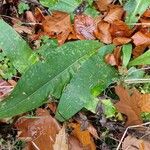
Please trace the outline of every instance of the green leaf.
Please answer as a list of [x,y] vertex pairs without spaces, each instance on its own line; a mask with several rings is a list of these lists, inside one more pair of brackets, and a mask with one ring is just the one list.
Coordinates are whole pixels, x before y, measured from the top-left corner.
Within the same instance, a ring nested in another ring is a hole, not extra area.
[[73,13],[76,8],[82,3],[82,0],[70,0],[72,1],[68,0],[59,0],[56,4],[52,6],[48,5],[49,9],[52,10],[57,10],[66,12],[71,13]]
[[115,116],[117,112],[116,108],[115,107],[111,101],[110,99],[106,99],[101,101],[104,107],[104,114],[106,115],[106,119],[107,118],[115,117]]
[[125,44],[127,45],[123,45],[122,49],[123,55],[123,65],[125,68],[128,64],[130,60],[132,52],[132,45],[130,44]]
[[110,66],[104,63],[104,56],[107,54],[112,52],[114,48],[115,47],[111,45],[107,45],[99,49],[98,53],[95,55],[91,57],[84,63],[77,73],[70,82],[66,89],[62,95],[57,109],[56,118],[60,121],[64,121],[70,118],[84,107],[88,108],[86,109],[92,109],[88,107],[90,102],[95,99],[95,93],[99,94],[104,90],[113,82],[117,79],[118,75],[116,70]]
[[43,6],[48,7],[55,5],[58,1],[59,0],[40,0],[40,2]]
[[99,13],[94,7],[90,6],[89,6],[85,9],[84,14],[89,15],[93,17],[96,17],[100,15],[100,11]]
[[149,65],[150,63],[150,50],[147,51],[143,54],[133,60],[129,63],[129,66],[142,65]]
[[13,64],[16,69],[21,73],[23,73],[33,64],[37,61],[37,56],[33,53],[31,49],[28,45],[20,36],[14,29],[1,19],[0,20],[0,47]]
[[[141,16],[146,10],[150,5],[150,0],[130,0],[125,4],[124,9],[125,9],[127,14],[126,15],[125,22],[130,25],[131,24],[133,24],[137,22]],[[133,27],[133,25],[130,26]]]
[[0,103],[0,118],[10,117],[29,111],[42,105],[45,101],[48,96],[54,96],[55,98],[59,98],[65,85],[69,82],[72,77],[78,70],[85,61],[87,59],[97,51],[97,49],[101,47],[101,45],[98,41],[92,40],[85,40],[81,41],[69,42],[51,51],[51,53],[41,61],[37,62],[36,64],[31,66],[25,73],[19,81],[16,87],[10,96],[5,100],[1,102]]
[[29,10],[30,6],[29,8],[29,5],[23,2],[20,2],[18,6],[18,13],[21,14],[26,10]]

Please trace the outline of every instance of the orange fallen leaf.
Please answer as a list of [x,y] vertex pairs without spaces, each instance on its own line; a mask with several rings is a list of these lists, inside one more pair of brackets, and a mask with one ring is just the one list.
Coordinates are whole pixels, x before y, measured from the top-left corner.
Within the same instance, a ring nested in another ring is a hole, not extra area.
[[130,95],[128,90],[126,90],[123,86],[119,85],[115,87],[116,94],[119,96],[120,100],[121,101],[118,101],[115,105],[115,106],[119,112],[124,114],[128,117],[127,118],[126,126],[138,124],[142,123],[142,120],[140,114],[141,114],[141,110],[138,104],[141,97],[141,94],[136,90],[133,91],[131,95]]
[[37,109],[36,114],[37,115],[36,118],[23,118],[23,117],[18,120],[15,125],[19,131],[21,131],[20,135],[18,136],[22,139],[27,139],[28,141],[29,147],[33,147],[34,149],[47,150],[53,150],[53,145],[55,142],[56,136],[59,132],[61,128],[60,127],[60,126],[55,119],[51,116],[50,116],[48,111],[43,109]]
[[73,129],[72,133],[74,137],[75,136],[82,144],[82,146],[88,150],[96,150],[96,147],[92,138],[88,130],[86,130],[82,131],[81,126],[80,124],[71,123],[70,125]]
[[110,32],[113,38],[118,37],[130,37],[131,33],[133,32],[131,31],[133,30],[129,29],[129,27],[125,24],[126,23],[120,20],[117,20],[112,23],[110,28]]
[[113,44],[117,46],[129,43],[131,40],[130,38],[122,37],[117,37],[113,39]]
[[138,57],[139,56],[144,53],[145,50],[147,46],[143,45],[138,45],[140,46],[137,46],[134,48],[132,53],[134,58]]
[[97,28],[98,28],[95,32],[96,37],[103,42],[103,43],[108,44],[112,43],[112,38],[109,30],[110,28],[110,24],[104,21],[100,21],[97,26]]
[[150,45],[150,36],[146,36],[148,35],[142,33],[142,32],[139,31],[135,33],[131,38],[133,39],[133,43],[137,46],[142,45]]
[[108,5],[112,3],[114,1],[112,0],[97,0],[96,2],[97,6],[100,11],[106,11],[108,7]]
[[92,39],[95,39],[94,32],[94,31],[96,28],[96,26],[93,18],[89,16],[83,14],[81,15],[76,15],[74,21],[74,29],[76,33],[77,38],[82,40],[83,39],[90,39],[88,40]]
[[150,9],[148,9],[144,12],[143,16],[146,17],[150,18]]
[[69,35],[69,34],[72,30],[72,28],[70,20],[70,15],[64,12],[56,11],[50,16],[46,16],[44,21],[42,22],[43,32],[49,36],[51,38],[57,38],[59,44],[63,44],[67,39]]
[[124,12],[123,8],[119,5],[109,5],[109,10],[107,15],[105,16],[104,21],[106,21],[110,23],[112,23],[116,20],[121,20],[124,13]]
[[131,150],[138,150],[136,149],[141,150],[149,150],[150,149],[150,145],[149,141],[148,141],[141,139],[137,139],[137,138],[130,135],[128,136],[124,139],[124,141],[122,145],[122,150],[128,150],[126,149]]
[[56,139],[54,144],[53,147],[54,150],[68,150],[68,138],[66,133],[65,130],[66,129],[64,125],[62,128],[56,136]]
[[115,60],[116,62],[116,66],[119,66],[117,67],[121,66],[122,63],[121,58],[121,51],[122,47],[121,46],[117,46],[114,50],[113,55],[114,53]]
[[141,97],[140,101],[138,102],[140,103],[138,103],[141,108],[141,112],[148,112],[149,114],[150,110],[150,94],[143,94]]

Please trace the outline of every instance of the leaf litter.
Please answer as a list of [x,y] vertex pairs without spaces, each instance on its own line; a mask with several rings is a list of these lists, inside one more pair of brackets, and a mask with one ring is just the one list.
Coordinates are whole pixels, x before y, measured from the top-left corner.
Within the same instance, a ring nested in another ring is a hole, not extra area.
[[[113,52],[105,55],[105,62],[117,69],[123,80],[127,74],[130,67],[130,65],[137,65],[138,70],[150,63],[148,59],[148,50],[150,46],[150,34],[149,30],[150,18],[149,0],[145,1],[139,0],[140,1],[126,0],[125,2],[121,0],[117,1],[113,0],[98,0],[94,2],[89,1],[85,2],[80,1],[80,2],[64,0],[64,2],[55,1],[54,3],[45,1],[35,1],[29,0],[28,5],[31,9],[18,10],[19,0],[12,1],[0,2],[0,12],[3,16],[2,18],[12,26],[30,45],[34,49],[43,44],[43,36],[46,36],[51,39],[56,39],[60,45],[62,45],[69,41],[80,40],[98,40],[106,45],[113,44],[116,46]],[[15,126],[18,131],[18,138],[26,142],[26,149],[55,150],[82,150],[87,149],[91,150],[100,149],[112,149],[118,147],[112,143],[118,144],[124,129],[133,125],[138,125],[144,122],[142,115],[144,113],[150,113],[150,94],[141,94],[139,86],[137,89],[132,87],[137,85],[127,85],[123,86],[119,81],[113,89],[108,88],[113,94],[109,95],[107,89],[101,94],[106,100],[111,98],[112,105],[118,110],[109,118],[106,114],[102,106],[101,109],[100,114],[85,113],[87,117],[87,125],[77,119],[77,116],[72,117],[69,122],[63,123],[58,123],[54,116],[57,111],[57,102],[50,102],[40,108],[36,109],[35,116],[27,116],[24,114],[21,116],[15,117]],[[135,136],[135,133],[142,131],[144,133],[148,132],[141,127],[126,136],[122,142],[122,150],[131,149],[135,149],[146,150],[150,149],[149,140],[141,138],[141,135]],[[2,79],[0,81],[0,95],[2,100],[10,94],[16,83],[14,79],[6,81]],[[130,56],[131,61],[135,59],[135,63],[129,62],[129,65],[123,66],[124,61],[123,52],[123,46],[129,43],[133,45],[132,56]],[[73,13],[73,8],[66,10],[70,5],[65,8],[64,4],[69,2],[71,4],[80,4]],[[94,94],[98,92],[99,87],[94,87]],[[99,16],[93,16],[95,11],[100,12]],[[54,6],[47,10],[44,6]],[[139,78],[143,82],[145,77]],[[117,101],[116,95],[120,96],[119,97]],[[144,70],[147,74],[148,78],[149,73]],[[1,120],[0,124],[5,122]],[[39,46],[35,45],[39,42]],[[63,9],[64,7],[64,11],[59,11]],[[142,60],[144,63],[140,64]],[[23,0],[24,3],[28,2]],[[40,3],[44,4],[43,7]]]

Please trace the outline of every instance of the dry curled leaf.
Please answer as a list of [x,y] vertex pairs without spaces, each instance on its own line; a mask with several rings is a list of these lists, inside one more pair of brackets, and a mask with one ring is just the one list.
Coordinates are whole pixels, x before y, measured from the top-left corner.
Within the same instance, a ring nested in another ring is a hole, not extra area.
[[100,21],[97,26],[97,30],[95,32],[96,37],[103,42],[103,43],[108,44],[112,43],[112,38],[109,30],[110,28],[110,24],[104,21]]
[[123,16],[124,12],[123,8],[119,5],[109,5],[109,10],[107,15],[105,16],[104,21],[106,21],[110,23],[112,23],[116,20],[121,20],[122,16]]
[[115,66],[117,64],[115,58],[114,54],[107,54],[105,57],[105,61],[106,63],[112,65],[110,66]]
[[131,28],[130,30],[129,28],[124,22],[120,20],[118,20],[114,21],[111,25],[110,30],[110,32],[113,38],[118,37],[130,37],[130,36],[132,32]]
[[85,148],[83,149],[92,150],[96,150],[96,147],[92,138],[88,130],[84,130],[84,132],[81,128],[81,125],[79,124],[71,123],[70,125],[73,129],[72,133],[73,135],[74,136],[81,142],[83,147]]
[[68,140],[69,146],[69,150],[83,150],[84,149],[82,145],[77,138],[71,135],[70,135]]
[[66,40],[68,38],[69,34],[72,30],[71,21],[70,23],[70,18],[69,14],[68,14],[64,12],[56,11],[50,16],[46,16],[44,21],[42,22],[43,32],[49,36],[51,38],[57,38],[59,44],[63,44]]
[[56,136],[56,139],[54,144],[53,147],[54,150],[68,150],[68,138],[66,133],[65,130],[66,129],[64,125],[62,128]]
[[8,96],[13,89],[16,84],[17,83],[13,80],[8,80],[8,82],[2,79],[0,79],[0,102],[2,100],[7,96]]
[[119,85],[115,87],[116,94],[119,96],[120,100],[121,101],[118,101],[115,105],[115,106],[119,112],[124,114],[128,117],[127,118],[126,126],[138,124],[142,123],[142,120],[140,115],[141,111],[141,110],[138,104],[141,96],[139,92],[137,91],[132,92],[134,93],[128,93],[130,92],[123,87],[124,86]]
[[95,39],[94,32],[94,31],[96,28],[96,26],[93,18],[89,16],[83,14],[81,15],[76,15],[74,21],[74,29],[76,33],[77,38],[82,40],[83,39],[88,39],[90,40]]
[[146,46],[150,45],[150,36],[148,36],[145,34],[139,31],[135,33],[131,38],[133,39],[133,43],[137,46],[144,45],[148,45]]
[[24,139],[28,141],[28,147],[32,147],[33,149],[37,149],[37,148],[41,150],[53,150],[53,145],[55,142],[56,136],[59,132],[61,128],[60,127],[60,126],[55,119],[51,116],[50,116],[48,111],[43,109],[39,109],[36,111],[36,115],[38,116],[31,118],[27,118],[23,117],[19,119],[15,125],[19,131],[21,131],[20,135],[18,136],[22,139]]
[[134,48],[132,53],[134,58],[138,57],[139,56],[144,53],[145,50],[147,46],[143,45],[138,45],[140,46],[137,46]]
[[114,1],[112,0],[97,0],[96,3],[97,6],[100,11],[106,11],[108,7],[108,5],[112,3]]
[[131,40],[130,38],[122,37],[117,37],[113,39],[113,44],[117,46],[129,43]]
[[140,101],[138,102],[140,103],[138,103],[141,108],[141,112],[148,112],[149,114],[150,110],[150,94],[143,94],[141,97]]
[[123,142],[122,146],[122,150],[149,150],[150,149],[150,145],[149,141],[146,141],[142,139],[137,139],[137,138],[130,135],[126,137]]

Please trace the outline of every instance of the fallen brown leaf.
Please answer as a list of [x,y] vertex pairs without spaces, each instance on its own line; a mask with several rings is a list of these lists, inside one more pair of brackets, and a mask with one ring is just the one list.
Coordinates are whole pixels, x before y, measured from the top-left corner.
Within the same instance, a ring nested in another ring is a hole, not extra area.
[[147,46],[143,45],[138,45],[140,46],[137,46],[134,48],[132,53],[134,58],[135,58],[141,55],[141,53],[142,55],[145,50]]
[[145,34],[143,34],[143,33],[139,31],[135,33],[131,38],[133,39],[133,43],[137,46],[144,45],[148,45],[146,46],[150,45],[150,37]]
[[137,138],[130,135],[128,136],[124,139],[124,141],[122,145],[122,150],[149,150],[150,149],[150,145],[149,141],[146,141],[142,139],[137,139]]
[[110,24],[104,21],[100,21],[97,26],[97,28],[98,28],[95,32],[96,37],[103,42],[103,43],[108,44],[112,43],[112,38],[109,30],[110,28]]
[[70,18],[69,14],[68,14],[64,12],[56,11],[50,16],[46,16],[44,21],[42,22],[43,32],[49,36],[51,38],[57,38],[59,44],[63,44],[66,40],[68,38],[69,34],[72,30],[71,21],[70,23]]
[[30,27],[25,26],[16,24],[14,24],[13,27],[17,32],[21,34],[24,33],[31,35],[33,34],[33,29]]
[[119,5],[109,5],[109,10],[107,15],[105,16],[104,21],[106,21],[110,23],[112,23],[116,20],[121,20],[122,16],[123,16],[124,12],[123,8]]
[[115,87],[116,94],[119,96],[120,100],[121,101],[118,101],[115,105],[115,106],[119,112],[124,114],[128,117],[127,118],[126,126],[138,124],[142,123],[142,120],[140,115],[141,111],[141,110],[138,104],[140,100],[141,96],[141,94],[136,90],[135,90],[131,93],[122,86],[120,85],[119,85]]
[[108,5],[112,3],[114,1],[112,0],[97,0],[96,3],[98,7],[99,10],[102,11],[106,11],[108,7]]
[[7,96],[8,96],[13,89],[16,84],[17,83],[13,80],[8,80],[11,82],[8,82],[2,79],[0,79],[0,102],[2,100]]
[[148,9],[144,12],[143,16],[146,17],[150,18],[150,9]]
[[138,103],[141,108],[141,112],[148,112],[149,114],[150,110],[150,94],[143,94],[141,97],[140,101],[138,102],[140,103]]
[[81,15],[76,15],[74,21],[74,29],[76,33],[77,38],[82,40],[83,39],[88,39],[90,40],[95,39],[94,32],[94,31],[96,28],[96,26],[93,18],[89,16],[83,14]]
[[56,136],[56,139],[54,144],[53,147],[54,150],[68,150],[68,138],[66,133],[65,130],[66,129],[64,125],[62,128]]
[[121,51],[122,47],[121,46],[117,46],[117,48],[116,46],[113,53],[115,58],[116,64],[116,66],[119,66],[117,67],[121,66],[122,63],[121,58]]
[[73,136],[70,135],[68,140],[69,144],[69,150],[84,150],[84,148],[77,138]]
[[130,38],[122,37],[117,37],[113,39],[113,44],[117,46],[129,43],[131,40]]
[[106,63],[112,65],[110,66],[115,66],[117,64],[116,61],[114,54],[107,54],[105,57],[105,61]]
[[51,116],[50,116],[48,111],[43,109],[39,109],[41,108],[37,109],[36,114],[37,115],[36,118],[23,118],[23,117],[18,120],[15,125],[19,131],[21,131],[20,135],[18,136],[22,139],[23,139],[27,140],[29,145],[27,146],[34,148],[34,149],[47,150],[53,150],[53,145],[55,142],[56,136],[59,132],[61,128],[57,121]]
[[130,37],[130,36],[132,32],[131,28],[130,30],[129,28],[124,22],[120,20],[118,20],[114,21],[111,25],[110,30],[110,32],[113,38],[118,37]]
[[36,19],[31,11],[26,11],[25,13],[26,17],[26,21],[29,23],[36,23]]
[[96,147],[92,138],[88,130],[86,130],[82,131],[81,126],[80,124],[71,123],[70,125],[73,129],[72,133],[74,137],[75,136],[82,144],[82,146],[88,150],[96,150]]

